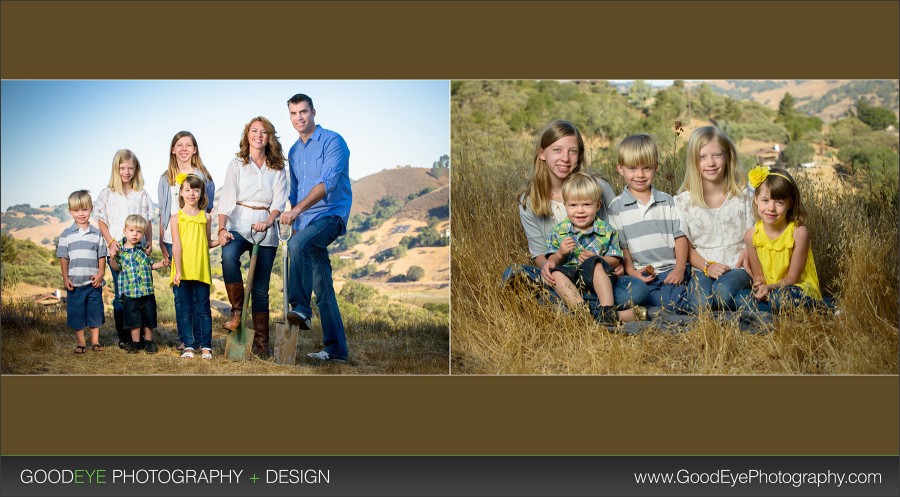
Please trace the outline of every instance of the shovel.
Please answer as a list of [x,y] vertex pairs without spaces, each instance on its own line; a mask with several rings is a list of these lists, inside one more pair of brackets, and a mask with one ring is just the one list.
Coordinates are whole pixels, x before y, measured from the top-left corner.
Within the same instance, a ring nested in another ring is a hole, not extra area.
[[[255,240],[255,236],[251,227],[250,236],[252,244],[253,243],[245,287],[243,309],[239,326],[235,331],[228,333],[226,338],[225,353],[226,358],[230,360],[245,360],[251,358],[251,348],[254,330],[251,326],[248,330],[247,323],[247,316],[251,314],[250,309],[250,297],[257,259],[259,243]],[[263,232],[263,239],[265,236],[265,232]]]
[[[283,322],[276,323],[274,337],[274,359],[277,364],[295,365],[296,361],[297,342],[299,333],[299,326],[289,323],[287,319],[287,313],[289,309],[288,294],[288,285],[289,263],[287,241],[291,238],[293,231],[291,225],[281,225],[277,232],[280,243],[283,253],[282,257],[283,265],[283,274],[284,318]],[[282,226],[288,226],[286,239],[282,237]]]

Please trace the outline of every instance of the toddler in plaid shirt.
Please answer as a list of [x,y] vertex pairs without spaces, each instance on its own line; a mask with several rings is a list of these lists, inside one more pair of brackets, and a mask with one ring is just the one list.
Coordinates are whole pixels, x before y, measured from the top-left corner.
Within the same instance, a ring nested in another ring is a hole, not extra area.
[[[602,194],[596,180],[586,174],[578,172],[569,176],[561,188],[567,218],[555,226],[548,235],[546,254],[551,274],[560,273],[566,277],[555,277],[553,287],[571,309],[585,305],[580,289],[594,290],[598,298],[598,306],[592,312],[597,321],[603,324],[613,324],[634,319],[634,315],[618,316],[614,305],[613,284],[615,277],[614,269],[621,263],[622,254],[616,230],[597,216],[602,200]],[[637,311],[633,310],[626,311],[629,315]]]
[[127,217],[125,221],[124,235],[115,258],[110,259],[110,267],[119,272],[119,290],[123,308],[123,327],[130,330],[131,342],[126,346],[127,353],[136,353],[142,348],[140,339],[142,329],[144,341],[143,349],[148,353],[155,353],[158,349],[152,339],[152,331],[157,325],[157,312],[152,277],[152,270],[168,266],[168,260],[164,259],[155,264],[142,247],[143,234],[147,229],[148,223],[141,215],[133,214]]

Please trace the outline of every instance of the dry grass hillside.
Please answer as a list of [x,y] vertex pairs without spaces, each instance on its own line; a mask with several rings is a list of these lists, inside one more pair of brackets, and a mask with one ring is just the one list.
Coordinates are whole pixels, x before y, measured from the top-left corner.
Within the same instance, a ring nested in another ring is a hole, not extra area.
[[445,185],[429,193],[416,198],[406,204],[396,216],[399,219],[406,219],[427,220],[430,216],[434,215],[435,209],[448,206],[450,201],[450,190],[449,185]]
[[431,175],[431,168],[403,167],[398,166],[363,178],[353,183],[353,204],[351,210],[351,216],[360,213],[366,214],[371,213],[372,207],[376,201],[386,196],[391,196],[398,199],[404,199],[408,196],[419,192],[426,188],[438,189],[449,184],[449,177],[445,170],[438,179]]

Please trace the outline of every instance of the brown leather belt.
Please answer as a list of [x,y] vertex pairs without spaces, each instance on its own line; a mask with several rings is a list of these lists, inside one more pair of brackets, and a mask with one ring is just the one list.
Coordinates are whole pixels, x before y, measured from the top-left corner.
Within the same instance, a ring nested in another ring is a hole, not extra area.
[[252,205],[245,204],[241,202],[236,202],[236,204],[241,206],[255,210],[260,210],[269,211],[269,207],[254,206]]

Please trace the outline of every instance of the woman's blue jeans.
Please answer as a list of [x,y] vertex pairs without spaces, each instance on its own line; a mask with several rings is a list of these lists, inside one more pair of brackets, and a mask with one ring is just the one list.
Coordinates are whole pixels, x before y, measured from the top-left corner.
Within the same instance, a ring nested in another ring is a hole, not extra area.
[[737,306],[735,298],[739,292],[751,288],[751,277],[742,267],[729,270],[717,279],[706,276],[701,269],[693,268],[690,282],[688,286],[688,291],[695,311],[707,308],[714,310],[736,310]]
[[199,348],[212,348],[212,331],[210,297],[210,285],[200,281],[190,280],[182,280],[179,286],[173,286],[176,296],[176,318],[179,330],[179,335],[186,347]]
[[311,297],[314,291],[322,326],[324,350],[333,358],[348,359],[348,352],[344,327],[333,286],[332,270],[327,247],[343,232],[343,220],[337,216],[326,216],[314,220],[304,228],[293,235],[288,243],[290,263],[289,299],[295,310],[308,318],[312,318]]
[[[253,313],[269,311],[269,288],[271,273],[276,255],[277,247],[258,246],[257,258],[251,292],[251,305]],[[235,231],[230,231],[234,238],[221,248],[223,276],[225,284],[238,283],[243,283],[240,257],[245,252],[252,251],[253,244]]]

